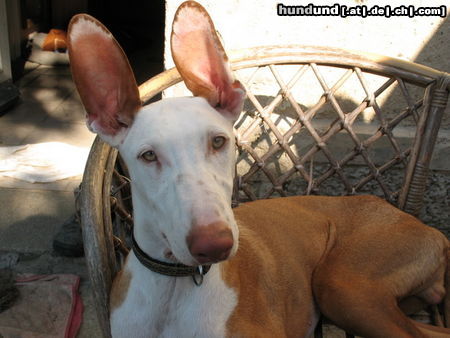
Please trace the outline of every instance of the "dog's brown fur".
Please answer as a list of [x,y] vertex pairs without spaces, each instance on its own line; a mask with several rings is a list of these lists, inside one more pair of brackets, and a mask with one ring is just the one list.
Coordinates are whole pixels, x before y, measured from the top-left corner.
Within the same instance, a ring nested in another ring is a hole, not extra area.
[[[236,208],[235,213],[241,232],[239,249],[236,256],[223,264],[223,276],[227,283],[237,291],[239,302],[228,323],[228,330],[231,336],[256,336],[260,337],[305,336],[311,327],[315,314],[314,306],[316,301],[321,312],[341,327],[367,337],[421,337],[423,332],[430,333],[430,327],[416,325],[400,311],[397,301],[403,304],[438,303],[444,295],[444,277],[448,246],[448,240],[438,231],[423,224],[413,217],[395,208],[383,200],[372,196],[336,197],[313,197],[309,196],[256,201]],[[422,302],[409,302],[413,298]],[[450,331],[442,330],[447,337]]]

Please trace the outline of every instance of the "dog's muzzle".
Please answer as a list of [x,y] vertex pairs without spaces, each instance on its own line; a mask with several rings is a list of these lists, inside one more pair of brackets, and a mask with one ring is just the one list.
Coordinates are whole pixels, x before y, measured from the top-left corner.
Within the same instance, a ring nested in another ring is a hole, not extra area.
[[187,244],[190,252],[194,259],[200,264],[210,264],[225,260],[229,257],[234,243],[232,232],[229,226],[225,222],[219,221],[206,225],[195,225],[191,230],[187,237]]

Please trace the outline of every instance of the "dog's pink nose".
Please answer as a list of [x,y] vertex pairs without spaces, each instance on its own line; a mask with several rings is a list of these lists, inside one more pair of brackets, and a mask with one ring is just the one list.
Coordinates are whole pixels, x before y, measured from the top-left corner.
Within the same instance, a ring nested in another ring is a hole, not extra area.
[[234,243],[232,233],[228,225],[223,222],[215,222],[204,226],[200,225],[194,226],[187,237],[187,242],[190,252],[195,259],[201,264],[213,263],[227,259],[230,254],[233,244]]

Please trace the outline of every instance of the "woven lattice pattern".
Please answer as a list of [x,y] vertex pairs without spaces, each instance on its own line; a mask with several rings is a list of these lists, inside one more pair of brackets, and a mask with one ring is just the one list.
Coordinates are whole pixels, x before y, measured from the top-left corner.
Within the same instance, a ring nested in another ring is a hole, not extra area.
[[428,90],[407,84],[400,78],[391,78],[367,73],[356,67],[344,69],[311,64],[292,66],[270,65],[237,72],[237,76],[246,87],[248,98],[242,115],[236,126],[237,145],[239,149],[234,202],[290,195],[308,194],[347,195],[362,193],[375,193],[394,203],[399,195],[408,158],[411,152],[415,129]]

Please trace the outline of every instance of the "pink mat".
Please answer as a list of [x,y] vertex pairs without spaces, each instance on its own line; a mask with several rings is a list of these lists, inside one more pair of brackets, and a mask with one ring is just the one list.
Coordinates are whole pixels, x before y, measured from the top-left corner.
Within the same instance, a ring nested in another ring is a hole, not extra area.
[[12,307],[0,314],[0,337],[9,338],[17,337],[24,338],[45,338],[59,337],[70,338],[75,337],[79,329],[82,318],[83,306],[81,298],[78,292],[80,279],[77,275],[61,274],[53,275],[19,275],[16,284],[21,294]]

